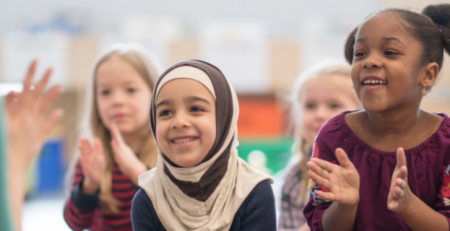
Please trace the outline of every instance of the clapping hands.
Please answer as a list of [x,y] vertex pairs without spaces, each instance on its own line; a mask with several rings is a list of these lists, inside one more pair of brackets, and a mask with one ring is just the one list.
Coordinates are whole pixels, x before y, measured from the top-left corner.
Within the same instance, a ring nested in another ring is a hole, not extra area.
[[317,191],[318,195],[325,200],[334,201],[342,205],[351,206],[357,205],[359,202],[359,197],[360,177],[357,170],[349,159],[344,150],[340,148],[336,150],[336,155],[337,159],[341,165],[340,166],[317,158],[312,158],[310,162],[306,165],[312,170],[307,173],[313,181],[329,192]]

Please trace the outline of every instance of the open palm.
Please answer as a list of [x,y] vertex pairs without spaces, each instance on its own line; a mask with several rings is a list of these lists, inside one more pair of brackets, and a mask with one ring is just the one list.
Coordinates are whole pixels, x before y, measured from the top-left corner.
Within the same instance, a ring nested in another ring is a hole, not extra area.
[[359,202],[359,197],[360,177],[357,170],[349,159],[344,150],[340,149],[336,149],[336,156],[341,166],[317,158],[313,158],[308,164],[308,166],[311,170],[308,174],[321,188],[326,190],[316,192],[319,196],[325,200],[335,201],[343,205],[353,206]]

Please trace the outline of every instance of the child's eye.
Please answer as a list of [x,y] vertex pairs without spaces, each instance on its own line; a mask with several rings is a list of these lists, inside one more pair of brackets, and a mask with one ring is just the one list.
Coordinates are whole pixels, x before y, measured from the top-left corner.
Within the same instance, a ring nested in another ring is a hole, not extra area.
[[398,53],[391,51],[385,51],[384,54],[387,55],[393,55],[398,54]]
[[203,112],[204,110],[198,107],[195,107],[195,106],[191,108],[191,111],[194,112]]
[[314,104],[306,104],[306,108],[309,109],[313,109],[317,106]]
[[103,90],[99,93],[102,95],[106,95],[110,94],[110,91],[108,90]]
[[158,115],[161,117],[170,115],[172,113],[168,110],[164,110]]
[[336,109],[341,108],[341,105],[337,104],[332,104],[329,106],[333,109]]
[[134,88],[129,88],[126,90],[130,93],[133,93],[137,90]]
[[365,53],[363,52],[357,52],[353,55],[356,57],[361,57],[365,55]]

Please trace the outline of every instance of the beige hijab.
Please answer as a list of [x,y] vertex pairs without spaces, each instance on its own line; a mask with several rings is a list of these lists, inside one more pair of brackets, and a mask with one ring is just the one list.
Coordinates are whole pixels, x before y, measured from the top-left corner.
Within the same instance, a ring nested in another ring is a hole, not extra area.
[[159,150],[157,167],[139,176],[139,186],[143,188],[150,198],[158,216],[164,227],[169,231],[192,230],[198,231],[229,230],[232,224],[235,215],[241,205],[256,185],[265,180],[273,181],[270,177],[252,168],[238,156],[237,149],[238,144],[237,135],[237,122],[239,109],[237,97],[232,87],[218,68],[208,63],[198,60],[188,60],[174,65],[161,75],[156,84],[150,114],[151,127],[154,134],[156,129],[155,116],[155,101],[162,86],[170,80],[181,78],[189,78],[200,82],[210,90],[216,101],[216,121],[217,131],[215,143],[203,161],[195,167],[181,168],[172,162]]

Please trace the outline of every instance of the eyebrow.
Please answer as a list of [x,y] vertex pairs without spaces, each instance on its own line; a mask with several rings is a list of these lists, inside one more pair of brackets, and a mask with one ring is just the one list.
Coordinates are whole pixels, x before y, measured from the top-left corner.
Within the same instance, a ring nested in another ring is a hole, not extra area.
[[201,97],[195,96],[190,96],[188,97],[187,97],[183,100],[186,102],[192,103],[193,102],[200,101],[204,102],[208,104],[212,104],[206,99]]
[[384,37],[383,40],[388,41],[395,41],[401,44],[406,47],[406,46],[402,41],[401,43],[400,39],[393,37]]
[[172,105],[173,103],[173,101],[169,100],[164,100],[160,102],[155,106],[156,109],[161,106],[168,105]]
[[[388,42],[391,41],[395,41],[401,44],[406,47],[406,46],[403,42],[402,43],[400,39],[393,37],[384,37],[381,39]],[[358,42],[362,42],[366,41],[366,38],[359,38],[361,39],[357,39],[355,43]]]

